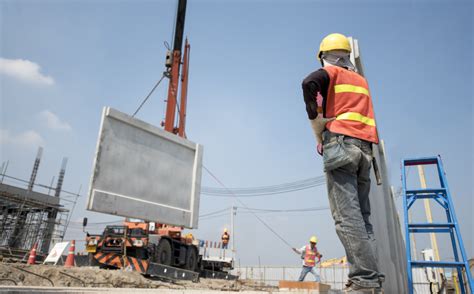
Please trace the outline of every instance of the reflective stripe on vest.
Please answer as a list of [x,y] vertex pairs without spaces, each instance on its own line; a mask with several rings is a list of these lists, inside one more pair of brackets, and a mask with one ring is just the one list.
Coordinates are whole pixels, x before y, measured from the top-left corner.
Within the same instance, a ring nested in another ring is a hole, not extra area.
[[368,96],[369,96],[369,91],[363,87],[361,87],[349,84],[338,84],[340,85],[335,85],[335,93],[340,93],[347,92],[364,94]]
[[317,251],[316,246],[314,250],[311,249],[310,245],[306,245],[305,252],[304,265],[306,266],[315,267],[316,249]]
[[376,126],[375,124],[375,120],[368,117],[362,115],[362,114],[354,112],[348,112],[338,115],[336,118],[336,120],[348,120],[357,121],[370,126]]

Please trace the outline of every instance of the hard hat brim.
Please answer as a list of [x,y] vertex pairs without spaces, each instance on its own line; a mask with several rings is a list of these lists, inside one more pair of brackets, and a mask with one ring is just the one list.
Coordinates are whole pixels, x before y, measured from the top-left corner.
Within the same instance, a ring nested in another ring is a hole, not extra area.
[[322,52],[325,52],[333,50],[345,50],[351,53],[352,49],[348,38],[341,34],[336,33],[326,36],[321,42],[317,56],[318,60],[321,60],[321,56]]

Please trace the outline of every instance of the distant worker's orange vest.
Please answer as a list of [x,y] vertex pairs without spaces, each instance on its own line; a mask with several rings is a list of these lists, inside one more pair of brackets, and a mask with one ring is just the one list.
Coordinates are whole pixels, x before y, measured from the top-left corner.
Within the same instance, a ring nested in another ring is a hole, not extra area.
[[378,144],[379,141],[375,123],[373,107],[367,82],[363,77],[356,73],[337,66],[325,66],[323,69],[328,73],[330,81],[326,99],[325,110],[325,118],[335,117],[337,119],[326,124],[326,128],[331,132],[345,135],[371,142]]
[[224,233],[222,236],[222,240],[223,244],[228,244],[230,237],[228,234]]
[[306,245],[305,251],[304,264],[306,266],[310,267],[314,267],[315,265],[315,261],[316,257],[317,249],[315,246],[313,251],[310,245]]

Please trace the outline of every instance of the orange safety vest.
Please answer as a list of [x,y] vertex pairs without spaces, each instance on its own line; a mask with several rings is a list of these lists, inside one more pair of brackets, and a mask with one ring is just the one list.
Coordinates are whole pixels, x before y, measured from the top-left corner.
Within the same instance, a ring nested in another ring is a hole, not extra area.
[[325,106],[325,117],[330,118],[335,116],[336,120],[327,123],[326,128],[333,133],[342,134],[378,144],[379,140],[378,138],[374,116],[374,112],[367,81],[363,77],[356,73],[337,66],[325,66],[323,69],[328,73],[330,81]]
[[306,266],[310,267],[314,267],[315,265],[315,261],[317,252],[317,248],[315,246],[314,250],[312,250],[310,245],[306,245],[305,251],[304,264]]
[[223,244],[228,244],[230,237],[229,235],[225,233],[225,234],[222,235],[222,240]]

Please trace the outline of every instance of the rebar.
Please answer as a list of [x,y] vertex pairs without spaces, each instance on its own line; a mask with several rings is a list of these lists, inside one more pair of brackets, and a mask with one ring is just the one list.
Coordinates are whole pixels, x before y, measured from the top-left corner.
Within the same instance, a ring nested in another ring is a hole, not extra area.
[[14,268],[21,271],[34,275],[49,281],[53,287],[55,286],[52,280],[46,277],[24,269],[19,267],[13,266],[12,267]]

